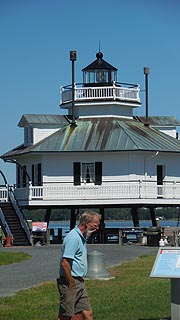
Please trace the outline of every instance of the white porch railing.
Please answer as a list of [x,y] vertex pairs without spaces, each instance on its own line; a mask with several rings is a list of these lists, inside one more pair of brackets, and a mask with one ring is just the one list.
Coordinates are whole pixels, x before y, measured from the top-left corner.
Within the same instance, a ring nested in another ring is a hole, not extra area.
[[[74,93],[74,98],[76,102],[85,101],[89,101],[106,100],[104,99],[111,100],[117,100],[130,101],[138,103],[140,102],[140,97],[139,95],[140,89],[139,85],[128,84],[122,83],[115,83],[115,81],[112,85],[106,86],[84,86],[84,84],[75,84]],[[71,85],[67,86],[61,87],[61,99],[60,104],[63,104],[68,103],[72,101],[72,86]]]
[[8,187],[0,187],[0,202],[8,202]]
[[69,200],[107,200],[111,201],[121,199],[156,199],[160,198],[167,199],[180,199],[180,182],[172,182],[168,181],[162,185],[157,185],[155,181],[150,181],[134,180],[132,181],[117,182],[101,185],[91,185],[89,184],[77,186],[59,183],[60,184],[45,184],[42,186],[30,186],[26,188],[21,188],[15,189],[15,194],[17,199],[30,201],[33,200],[41,200],[46,201],[50,200],[54,201]]

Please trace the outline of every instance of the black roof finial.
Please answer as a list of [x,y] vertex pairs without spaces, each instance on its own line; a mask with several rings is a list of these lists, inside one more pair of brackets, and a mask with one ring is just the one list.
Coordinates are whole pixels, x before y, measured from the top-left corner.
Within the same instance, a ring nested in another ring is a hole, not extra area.
[[103,53],[99,51],[96,55],[96,56],[98,60],[102,60],[103,56]]

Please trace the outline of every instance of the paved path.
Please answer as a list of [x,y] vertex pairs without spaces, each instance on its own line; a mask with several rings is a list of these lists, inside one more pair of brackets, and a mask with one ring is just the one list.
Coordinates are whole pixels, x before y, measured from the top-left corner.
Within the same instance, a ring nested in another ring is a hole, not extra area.
[[[60,249],[61,245],[49,245],[51,246],[31,247],[20,247],[0,248],[1,251],[16,252],[25,252],[33,256],[30,260],[26,260],[20,263],[16,263],[9,265],[4,266],[0,266],[0,297],[14,295],[17,291],[30,288],[37,285],[47,281],[55,281],[58,275],[59,267],[59,261]],[[88,253],[89,253],[95,250],[100,252],[104,254],[104,263],[106,268],[113,267],[111,266],[119,265],[123,262],[132,260],[142,255],[156,254],[158,249],[154,247],[141,246],[137,245],[130,245],[122,246],[114,244],[110,245],[94,245],[89,244],[88,247]]]

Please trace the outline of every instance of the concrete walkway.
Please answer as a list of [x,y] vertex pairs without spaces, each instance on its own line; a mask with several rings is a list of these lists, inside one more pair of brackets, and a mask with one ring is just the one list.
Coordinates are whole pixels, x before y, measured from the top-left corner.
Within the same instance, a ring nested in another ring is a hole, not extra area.
[[[20,263],[10,264],[11,265],[0,266],[0,297],[10,296],[15,294],[20,290],[27,289],[47,281],[55,281],[58,276],[59,268],[59,258],[61,245],[49,245],[51,246],[29,247],[12,247],[8,248],[2,247],[0,248],[1,252],[25,252],[32,256],[31,260],[26,260]],[[142,255],[147,255],[156,254],[159,248],[153,247],[142,246],[136,245],[130,245],[122,246],[114,244],[110,245],[96,245],[88,244],[88,253],[89,253],[95,250],[100,252],[104,254],[104,264],[107,269],[113,266],[118,265],[126,261],[132,260]]]

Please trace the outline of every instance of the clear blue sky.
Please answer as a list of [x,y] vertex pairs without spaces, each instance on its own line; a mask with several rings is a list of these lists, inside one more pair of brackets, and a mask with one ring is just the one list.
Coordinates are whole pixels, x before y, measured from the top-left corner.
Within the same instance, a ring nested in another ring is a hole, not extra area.
[[[16,126],[23,114],[39,113],[52,114],[65,113],[59,109],[59,86],[71,83],[71,65],[69,59],[69,50],[77,50],[77,61],[75,65],[75,82],[82,82],[82,69],[94,60],[99,48],[99,42],[105,60],[118,68],[118,81],[140,84],[144,91],[144,78],[143,69],[145,65],[150,68],[149,85],[149,115],[171,115],[180,118],[180,0],[116,0],[112,1],[96,0],[87,1],[80,0],[0,0],[0,133],[0,155],[23,142],[23,129]],[[5,174],[10,184],[15,182],[15,165],[7,165],[0,159],[0,168]],[[135,113],[145,115],[144,94],[142,90],[141,98],[143,106]]]

